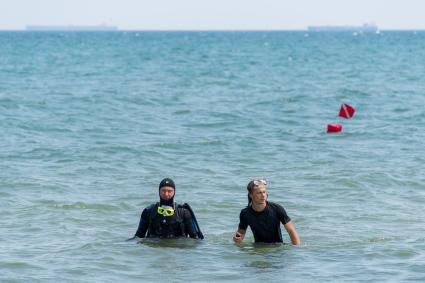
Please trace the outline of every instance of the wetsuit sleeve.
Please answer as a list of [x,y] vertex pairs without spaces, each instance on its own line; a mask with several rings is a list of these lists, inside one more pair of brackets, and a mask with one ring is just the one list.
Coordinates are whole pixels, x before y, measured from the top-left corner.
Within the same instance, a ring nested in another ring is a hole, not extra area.
[[148,229],[149,225],[149,216],[150,210],[147,208],[145,208],[142,213],[141,216],[138,228],[135,235],[136,236],[140,238],[144,238]]
[[188,234],[190,238],[197,238],[197,234],[194,225],[195,225],[192,220],[193,220],[190,212],[186,209],[184,209],[184,216],[183,218],[185,230],[186,234]]
[[243,209],[240,213],[240,221],[238,227],[239,229],[246,230],[248,226],[248,223],[247,216],[244,210]]
[[276,204],[277,215],[282,224],[284,225],[291,221],[290,217],[287,214],[284,208],[280,205]]

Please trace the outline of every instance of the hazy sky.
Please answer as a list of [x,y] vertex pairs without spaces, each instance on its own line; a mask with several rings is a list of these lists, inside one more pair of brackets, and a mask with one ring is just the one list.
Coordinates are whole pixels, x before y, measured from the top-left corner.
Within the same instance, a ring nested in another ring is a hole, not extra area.
[[275,0],[0,0],[0,29],[24,29],[26,25],[96,25],[105,24],[117,26],[121,29],[168,29],[305,29],[310,25],[358,25],[371,22],[375,23],[382,29],[425,29],[425,0]]

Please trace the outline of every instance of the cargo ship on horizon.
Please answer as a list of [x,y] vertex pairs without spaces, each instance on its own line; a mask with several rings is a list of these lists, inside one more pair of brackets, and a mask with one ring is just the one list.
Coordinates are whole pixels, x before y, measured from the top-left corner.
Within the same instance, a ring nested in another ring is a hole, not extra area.
[[378,26],[375,24],[364,24],[360,26],[336,26],[332,25],[320,26],[309,26],[308,29],[309,32],[371,32],[375,33],[379,32]]
[[118,27],[114,26],[103,25],[87,26],[72,25],[62,26],[40,25],[29,25],[27,26],[26,27],[26,31],[118,31]]

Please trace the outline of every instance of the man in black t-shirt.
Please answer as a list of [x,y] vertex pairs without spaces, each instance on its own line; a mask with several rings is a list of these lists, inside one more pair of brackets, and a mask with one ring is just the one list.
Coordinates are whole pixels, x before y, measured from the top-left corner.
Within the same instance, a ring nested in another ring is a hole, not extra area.
[[240,242],[244,239],[247,227],[250,226],[256,242],[263,242],[268,243],[283,242],[281,233],[280,224],[281,222],[283,224],[290,238],[293,245],[300,245],[300,239],[292,222],[283,207],[275,203],[267,201],[267,182],[263,179],[250,181],[247,187],[248,193],[248,206],[241,211],[240,216],[240,222],[237,230],[233,237],[234,242]]

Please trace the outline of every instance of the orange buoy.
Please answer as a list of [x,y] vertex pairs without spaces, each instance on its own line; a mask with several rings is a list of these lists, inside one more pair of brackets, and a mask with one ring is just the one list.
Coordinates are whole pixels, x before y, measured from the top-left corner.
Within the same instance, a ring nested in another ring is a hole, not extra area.
[[348,119],[352,118],[355,112],[355,108],[347,104],[342,104],[342,105],[339,112],[339,116],[343,118]]
[[328,124],[327,128],[327,132],[330,133],[337,133],[342,131],[342,125],[337,123],[331,123],[333,124]]

